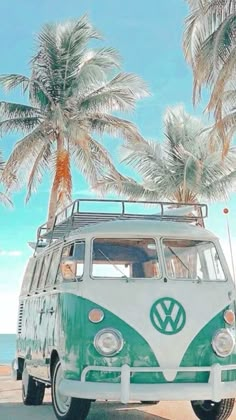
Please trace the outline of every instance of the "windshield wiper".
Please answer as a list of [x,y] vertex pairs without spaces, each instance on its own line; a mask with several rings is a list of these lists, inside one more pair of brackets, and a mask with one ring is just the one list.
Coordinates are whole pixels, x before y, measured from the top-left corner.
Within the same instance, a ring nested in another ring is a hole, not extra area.
[[167,246],[169,247],[167,247],[172,254],[176,257],[187,270],[189,275],[190,272],[190,269],[189,268],[182,260],[174,251],[171,247]]
[[128,276],[126,276],[126,274],[122,272],[122,270],[117,267],[109,258],[109,257],[105,255],[105,254],[102,250],[98,248],[98,250],[105,258],[121,275],[122,273],[122,277],[126,279],[127,283],[129,280]]
[[[191,275],[190,270],[190,269],[184,262],[175,252],[172,248],[168,246],[169,247],[167,247],[172,254],[180,261],[184,268],[187,268],[185,269],[189,272],[187,273]],[[202,280],[196,273],[196,276],[197,280],[202,281]]]

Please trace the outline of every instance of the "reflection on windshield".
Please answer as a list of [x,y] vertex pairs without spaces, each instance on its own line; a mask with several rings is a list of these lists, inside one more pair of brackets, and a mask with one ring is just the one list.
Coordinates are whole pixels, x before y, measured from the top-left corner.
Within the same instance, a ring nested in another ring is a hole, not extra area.
[[213,243],[208,241],[188,240],[182,240],[164,239],[163,242],[165,261],[168,278],[179,279],[187,279],[205,281],[226,281],[225,277],[219,257],[218,253]]
[[126,280],[130,278],[159,278],[160,274],[159,265],[155,240],[143,238],[137,239],[126,239],[120,238],[118,239],[98,238],[93,241],[93,258],[92,273],[93,277],[112,278],[125,278]]

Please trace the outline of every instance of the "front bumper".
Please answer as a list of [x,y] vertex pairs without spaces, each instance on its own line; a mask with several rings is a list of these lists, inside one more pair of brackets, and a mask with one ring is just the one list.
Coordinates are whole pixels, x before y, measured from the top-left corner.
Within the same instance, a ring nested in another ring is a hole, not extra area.
[[[118,400],[125,404],[131,401],[151,401],[158,400],[162,401],[169,400],[211,400],[217,402],[224,398],[235,398],[236,392],[236,381],[222,382],[222,371],[236,370],[236,365],[229,365],[223,366],[219,364],[214,364],[213,366],[207,367],[181,367],[177,369],[149,368],[132,367],[125,365],[118,367],[89,366],[84,369],[81,375],[81,381],[64,379],[59,383],[59,390],[62,395],[78,398],[91,399],[95,399]],[[162,384],[136,384],[130,383],[130,377],[131,373],[154,373],[159,372],[166,373],[177,372],[210,372],[208,383],[175,383],[171,382]],[[95,382],[90,382],[86,381],[86,376],[89,371],[112,372],[120,372],[121,376],[121,383]]]

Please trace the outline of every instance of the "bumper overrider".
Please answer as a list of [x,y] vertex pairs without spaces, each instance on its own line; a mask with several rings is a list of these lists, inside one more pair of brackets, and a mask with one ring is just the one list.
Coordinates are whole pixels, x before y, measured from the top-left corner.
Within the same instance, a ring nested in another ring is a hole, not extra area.
[[[215,364],[209,367],[178,367],[178,369],[171,369],[139,367],[131,367],[126,364],[121,367],[88,366],[83,370],[80,381],[74,380],[64,379],[60,382],[59,389],[60,393],[66,396],[85,399],[96,399],[117,400],[125,404],[130,401],[177,400],[211,400],[217,402],[225,398],[235,398],[236,392],[236,381],[222,382],[222,371],[236,371],[236,365],[225,365]],[[133,373],[170,373],[175,371],[182,372],[210,372],[208,383],[174,383],[172,382],[160,384],[136,384],[130,383],[130,375]],[[105,372],[120,372],[121,378],[120,383],[97,382],[92,382],[86,381],[86,376],[90,371]]]

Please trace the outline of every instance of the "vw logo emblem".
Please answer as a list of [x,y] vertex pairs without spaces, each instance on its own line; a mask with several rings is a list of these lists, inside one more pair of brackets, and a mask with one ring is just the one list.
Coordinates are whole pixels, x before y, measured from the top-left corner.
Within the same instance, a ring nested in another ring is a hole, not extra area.
[[171,335],[176,334],[182,330],[186,322],[186,313],[183,307],[179,302],[172,298],[165,297],[158,300],[154,303],[151,309],[150,314],[151,321],[155,329],[157,329],[161,334]]

